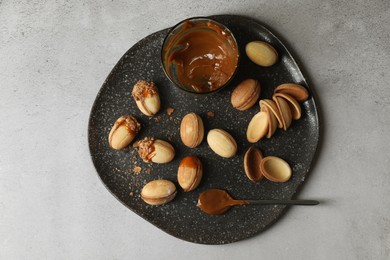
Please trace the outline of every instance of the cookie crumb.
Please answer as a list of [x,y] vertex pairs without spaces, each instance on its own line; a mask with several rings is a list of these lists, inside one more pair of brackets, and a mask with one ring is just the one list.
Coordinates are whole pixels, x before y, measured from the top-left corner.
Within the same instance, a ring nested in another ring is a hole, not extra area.
[[214,117],[215,116],[214,112],[210,111],[207,112],[207,117],[210,118]]
[[158,116],[154,118],[155,122],[160,122],[161,120],[161,116]]
[[132,196],[135,194],[132,192],[130,192],[129,195]]
[[174,108],[170,107],[168,107],[166,111],[167,115],[170,116],[173,114],[174,110]]
[[150,174],[151,173],[151,169],[149,168],[147,169],[146,170],[146,174]]
[[142,170],[142,168],[138,166],[137,166],[133,168],[133,172],[137,174],[139,174]]

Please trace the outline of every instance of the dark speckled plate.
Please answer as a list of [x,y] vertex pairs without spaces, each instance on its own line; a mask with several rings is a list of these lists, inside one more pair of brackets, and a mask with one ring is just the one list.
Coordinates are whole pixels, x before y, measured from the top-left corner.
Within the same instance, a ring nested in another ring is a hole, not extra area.
[[[233,208],[223,215],[209,216],[200,211],[196,206],[198,196],[201,192],[211,188],[226,189],[234,198],[249,199],[292,199],[308,174],[319,140],[319,121],[313,93],[292,56],[278,38],[256,21],[238,16],[224,15],[211,17],[226,25],[234,34],[240,47],[241,57],[239,70],[231,84],[219,92],[206,96],[194,96],[180,91],[165,77],[160,60],[160,51],[163,40],[169,29],[157,32],[140,41],[127,51],[110,73],[97,96],[91,112],[89,124],[89,143],[92,160],[101,179],[110,192],[120,201],[135,213],[166,232],[180,239],[203,244],[219,244],[230,243],[250,237],[264,230],[280,218],[287,206],[270,206],[249,205]],[[243,164],[244,153],[250,146],[245,137],[246,127],[252,116],[260,110],[257,105],[247,111],[240,111],[233,109],[230,103],[231,92],[238,83],[247,78],[257,78],[262,86],[261,98],[271,98],[274,88],[280,84],[288,82],[296,82],[306,87],[311,94],[310,99],[302,104],[302,119],[293,122],[290,128],[286,131],[278,129],[272,138],[259,141],[256,145],[262,150],[265,156],[271,155],[283,158],[290,164],[293,170],[292,179],[285,183],[275,183],[265,180],[256,184],[250,182],[244,173]],[[143,126],[138,138],[149,136],[170,141],[176,149],[176,157],[171,163],[159,165],[143,163],[132,148],[127,151],[116,151],[109,149],[107,139],[110,129],[118,117],[132,113]],[[139,196],[142,187],[148,182],[155,179],[169,179],[177,184],[177,170],[180,159],[191,154],[199,156],[204,164],[204,175],[199,187],[194,191],[185,194],[177,185],[179,191],[173,202],[160,206],[149,206],[142,201]],[[231,133],[238,143],[238,153],[234,158],[224,159],[213,153],[205,141],[197,148],[193,149],[186,148],[181,142],[179,133],[180,119],[189,112],[197,112],[204,121],[206,131],[213,128],[222,128]],[[132,86],[140,79],[155,81],[159,89],[163,106],[156,116],[149,118],[140,113],[131,95]],[[253,40],[263,40],[272,44],[280,55],[280,62],[269,68],[262,68],[249,61],[244,52],[245,44]],[[138,175],[132,171],[135,166],[139,166],[143,169]],[[175,108],[173,114],[169,117],[166,112],[167,107]],[[209,117],[207,112],[213,112],[215,117]]]

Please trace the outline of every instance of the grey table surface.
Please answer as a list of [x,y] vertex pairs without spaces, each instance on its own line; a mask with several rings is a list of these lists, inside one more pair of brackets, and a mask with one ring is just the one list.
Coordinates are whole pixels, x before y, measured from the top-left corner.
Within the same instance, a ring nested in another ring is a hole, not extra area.
[[[378,1],[281,1],[107,1],[4,1],[0,2],[0,242],[0,259],[346,259],[390,259],[390,162],[389,158],[390,94],[390,1]],[[234,14],[250,16],[261,21],[283,38],[303,67],[307,78],[319,97],[323,127],[322,144],[319,149],[318,158],[299,196],[321,200],[322,204],[315,207],[291,207],[281,220],[264,232],[252,238],[228,245],[212,246],[194,244],[177,239],[158,229],[127,209],[108,192],[99,179],[90,158],[87,139],[87,127],[91,106],[105,78],[119,59],[132,45],[149,34],[171,26],[188,17],[215,14]]]

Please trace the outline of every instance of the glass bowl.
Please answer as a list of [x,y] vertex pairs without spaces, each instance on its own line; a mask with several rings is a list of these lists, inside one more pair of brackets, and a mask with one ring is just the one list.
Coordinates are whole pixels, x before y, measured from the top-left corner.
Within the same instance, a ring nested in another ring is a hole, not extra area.
[[227,85],[233,77],[238,68],[239,56],[239,52],[237,43],[231,31],[227,27],[220,23],[208,18],[197,17],[187,19],[179,23],[170,30],[163,43],[162,47],[161,56],[163,68],[166,75],[174,85],[187,92],[202,94],[211,93],[221,89]]

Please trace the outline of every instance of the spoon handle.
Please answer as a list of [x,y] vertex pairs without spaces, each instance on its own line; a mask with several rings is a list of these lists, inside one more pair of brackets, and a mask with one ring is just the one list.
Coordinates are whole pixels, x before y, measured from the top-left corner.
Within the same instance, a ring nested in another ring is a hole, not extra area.
[[258,204],[269,205],[271,204],[276,205],[274,204],[283,205],[318,205],[319,203],[319,201],[313,200],[245,200],[250,204]]

